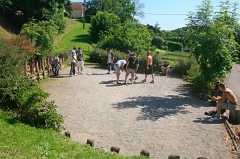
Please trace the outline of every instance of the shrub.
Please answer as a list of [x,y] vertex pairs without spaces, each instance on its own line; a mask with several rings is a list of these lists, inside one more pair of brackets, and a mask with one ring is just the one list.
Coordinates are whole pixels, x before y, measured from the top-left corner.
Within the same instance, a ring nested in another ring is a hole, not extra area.
[[155,36],[152,41],[152,44],[158,48],[161,48],[162,47],[164,43],[164,39],[160,36]]
[[[105,65],[107,61],[108,55],[107,50],[99,49],[100,48],[96,48],[94,49],[93,50],[93,51],[89,53],[90,61],[101,64],[101,65]],[[127,57],[127,53],[120,52],[115,50],[112,50],[114,54],[114,60],[115,62],[122,59],[127,59],[128,55]]]
[[168,46],[169,51],[181,51],[183,47],[183,45],[181,43],[169,41],[166,41],[166,45]]
[[188,71],[188,74],[189,75],[185,76],[185,78],[187,81],[192,83],[192,89],[193,93],[197,95],[199,97],[206,97],[208,93],[208,82],[205,80],[204,79],[201,73],[200,68],[196,61],[193,62],[195,63],[193,63]]
[[172,68],[172,72],[176,74],[176,75],[183,76],[188,74],[188,72],[192,65],[195,61],[195,60],[191,58],[187,59],[185,58],[183,59],[182,57],[181,59],[177,61],[178,62],[174,64],[176,65]]
[[62,128],[61,123],[62,125],[63,120],[62,116],[56,113],[56,107],[53,101],[49,102],[45,101],[50,95],[42,90],[37,82],[24,76],[21,69],[23,64],[22,57],[26,56],[26,51],[20,51],[18,45],[14,45],[9,41],[0,38],[0,48],[1,46],[0,55],[0,73],[1,71],[0,78],[0,108],[14,113],[14,116],[21,121],[34,126],[44,128],[51,128],[58,131]]

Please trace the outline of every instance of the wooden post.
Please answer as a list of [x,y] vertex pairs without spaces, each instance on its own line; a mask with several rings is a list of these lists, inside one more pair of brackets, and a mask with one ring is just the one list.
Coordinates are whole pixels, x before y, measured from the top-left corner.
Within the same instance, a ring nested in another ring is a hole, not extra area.
[[31,61],[31,74],[35,74],[35,60],[33,58]]
[[150,157],[150,153],[148,151],[144,150],[143,149],[140,153],[140,156]]
[[65,132],[65,136],[69,137],[70,139],[70,132]]
[[116,147],[112,147],[111,146],[110,151],[113,152],[119,153],[120,149],[121,148]]
[[180,156],[176,155],[171,155],[167,158],[170,159],[180,159]]
[[39,73],[39,67],[38,60],[36,60],[35,63],[36,73]]
[[239,124],[240,122],[240,111],[238,110],[230,110],[229,121],[230,122],[235,124]]
[[91,146],[92,147],[94,147],[94,140],[88,139],[87,140],[87,144]]
[[27,76],[27,61],[25,59],[24,64],[24,75]]

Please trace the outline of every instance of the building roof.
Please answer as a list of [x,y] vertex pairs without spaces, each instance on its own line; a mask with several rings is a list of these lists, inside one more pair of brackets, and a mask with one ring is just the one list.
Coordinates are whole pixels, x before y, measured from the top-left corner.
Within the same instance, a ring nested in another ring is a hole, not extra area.
[[83,8],[83,3],[81,2],[71,2],[72,8],[74,10],[82,10]]

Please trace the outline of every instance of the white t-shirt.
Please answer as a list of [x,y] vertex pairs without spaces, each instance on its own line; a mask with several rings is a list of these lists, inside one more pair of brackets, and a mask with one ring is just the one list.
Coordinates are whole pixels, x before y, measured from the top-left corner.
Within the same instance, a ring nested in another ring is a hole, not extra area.
[[113,59],[112,55],[114,55],[110,52],[108,55],[108,63],[113,63],[112,57]]
[[126,64],[126,60],[120,60],[115,63],[116,64],[117,64],[120,68],[122,64]]
[[71,53],[70,57],[71,56],[71,62],[76,62],[72,57],[73,56],[76,60],[76,51],[74,50],[72,50]]

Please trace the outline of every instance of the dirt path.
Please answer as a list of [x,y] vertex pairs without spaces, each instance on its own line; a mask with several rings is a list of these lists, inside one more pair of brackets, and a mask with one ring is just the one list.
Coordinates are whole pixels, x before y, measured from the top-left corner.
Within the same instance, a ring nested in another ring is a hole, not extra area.
[[[233,158],[230,152],[231,148],[226,140],[226,135],[222,123],[217,121],[211,121],[210,118],[203,114],[206,110],[213,109],[213,107],[209,107],[207,103],[194,98],[189,93],[187,84],[179,78],[168,76],[155,76],[155,84],[149,83],[151,80],[149,75],[146,83],[140,83],[145,75],[139,74],[137,83],[133,85],[116,85],[115,74],[106,74],[106,70],[91,68],[84,68],[84,75],[79,75],[72,77],[68,77],[69,67],[60,71],[60,76],[57,78],[52,78],[42,86],[46,92],[51,93],[50,99],[55,100],[58,107],[58,112],[64,116],[66,131],[71,132],[71,138],[75,141],[85,144],[87,139],[95,139],[95,147],[102,148],[106,151],[109,151],[111,146],[120,147],[120,155],[139,155],[141,150],[144,149],[149,151],[151,158],[161,158],[165,159],[172,154],[179,155],[183,158],[193,159],[202,156],[210,158],[227,159]],[[123,72],[121,79],[126,75]]]

